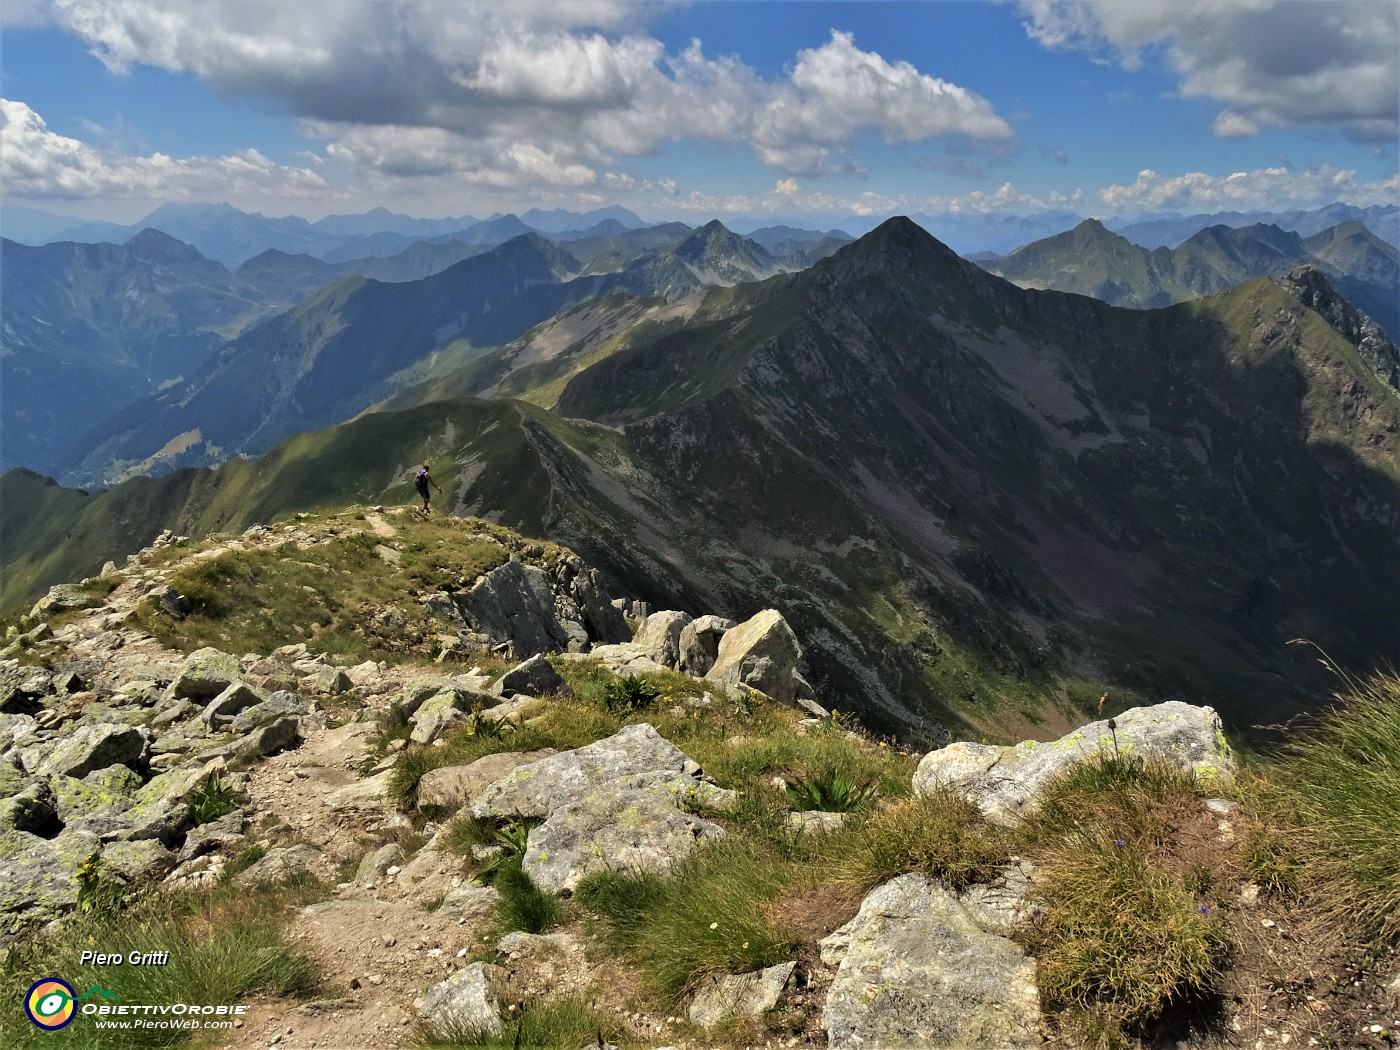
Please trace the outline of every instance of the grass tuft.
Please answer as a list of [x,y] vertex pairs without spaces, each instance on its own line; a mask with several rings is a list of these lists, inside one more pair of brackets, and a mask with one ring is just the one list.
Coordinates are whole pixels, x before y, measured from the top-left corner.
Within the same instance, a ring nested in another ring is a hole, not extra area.
[[431,1047],[471,1047],[483,1050],[545,1050],[608,1045],[620,1034],[611,1030],[613,1023],[597,1011],[574,998],[550,1001],[526,1001],[503,1013],[501,1034],[494,1034],[480,1030],[434,1033],[427,1035],[425,1045]]
[[1144,851],[1117,838],[1081,838],[1061,846],[1047,865],[1046,910],[1027,937],[1038,958],[1038,982],[1050,1009],[1071,1009],[1094,1014],[1122,1028],[1143,1025],[1162,1016],[1169,1008],[1211,994],[1219,981],[1228,946],[1224,929],[1218,919],[1200,907],[1180,876],[1151,864]]
[[833,881],[866,889],[901,874],[913,872],[938,878],[956,891],[980,881],[988,881],[1008,860],[1008,846],[1004,835],[989,825],[975,805],[956,793],[941,791],[901,801],[880,810],[853,830],[828,837],[821,849],[831,855]]
[[[1400,677],[1384,675],[1363,683],[1355,681],[1316,728],[1286,746],[1282,763],[1270,777],[1274,787],[1269,796],[1278,823],[1289,830],[1287,848],[1316,891],[1314,895],[1328,916],[1360,929],[1367,936],[1390,946],[1400,944],[1400,789]],[[1282,848],[1260,852],[1264,875],[1274,869],[1274,880],[1285,882],[1293,875]]]
[[713,841],[695,852],[668,877],[645,873],[596,872],[583,879],[575,893],[576,900],[606,920],[608,941],[634,958],[646,980],[661,994],[675,1000],[709,974],[749,972],[787,960],[797,943],[791,932],[772,922],[769,906],[799,877],[799,870],[758,844],[735,837]]

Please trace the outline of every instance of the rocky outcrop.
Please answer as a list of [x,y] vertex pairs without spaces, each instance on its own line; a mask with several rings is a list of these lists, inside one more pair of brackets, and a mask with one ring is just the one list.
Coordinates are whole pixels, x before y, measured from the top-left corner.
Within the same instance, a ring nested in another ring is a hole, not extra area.
[[450,813],[471,802],[488,786],[506,776],[520,766],[536,762],[556,753],[551,748],[528,752],[502,752],[485,756],[469,764],[440,767],[429,771],[419,780],[418,807],[434,806]]
[[430,1027],[443,1034],[478,1032],[499,1036],[502,1030],[496,987],[503,979],[505,973],[498,967],[479,962],[471,964],[447,979],[432,986],[415,1005],[420,1016]]
[[120,764],[139,769],[144,763],[149,746],[149,733],[129,725],[108,724],[84,724],[56,746],[41,763],[38,771],[44,775],[56,775],[80,779],[93,771]]
[[802,653],[795,635],[780,613],[772,609],[763,611],[724,632],[719,642],[714,664],[705,675],[706,679],[727,688],[756,690],[780,703],[803,707],[820,716],[828,713],[815,704],[811,688],[797,670]]
[[714,665],[718,655],[719,644],[724,634],[736,625],[734,620],[714,615],[706,615],[697,618],[685,625],[679,640],[679,670],[696,677],[704,677]]
[[590,644],[628,641],[632,637],[622,613],[604,594],[599,576],[573,555],[565,553],[544,569],[514,559],[483,575],[468,591],[434,595],[425,603],[431,611],[467,629],[471,643],[486,646],[503,644],[518,658],[556,651],[584,651]]
[[697,764],[647,724],[628,725],[612,736],[583,747],[520,766],[485,789],[469,808],[474,817],[490,819],[541,817],[544,821],[529,833],[523,868],[542,888],[553,891],[571,890],[589,872],[604,869],[664,872],[689,853],[701,839],[719,837],[723,829],[691,812],[697,809],[721,809],[736,802],[736,795],[702,779]]
[[1029,740],[1008,748],[960,741],[923,757],[914,776],[915,793],[926,794],[938,788],[952,789],[968,798],[994,819],[1007,820],[1035,805],[1039,792],[1056,777],[1093,757],[1119,755],[1167,762],[1203,780],[1229,780],[1236,766],[1219,717],[1213,709],[1173,701],[1149,707],[1131,709],[1113,719],[1093,722],[1048,744]]
[[692,619],[687,613],[676,611],[661,611],[648,615],[632,641],[654,662],[669,669],[679,668],[681,635]]
[[823,961],[838,968],[826,1002],[824,1022],[831,1048],[921,1047],[957,1050],[1036,1048],[1042,1044],[1040,1005],[1034,964],[1013,941],[981,927],[972,913],[938,882],[918,875],[903,875],[877,888],[865,899],[856,918],[822,942]]
[[517,694],[538,697],[549,695],[572,696],[574,692],[544,656],[536,655],[513,668],[491,685],[488,691],[493,695],[508,697]]

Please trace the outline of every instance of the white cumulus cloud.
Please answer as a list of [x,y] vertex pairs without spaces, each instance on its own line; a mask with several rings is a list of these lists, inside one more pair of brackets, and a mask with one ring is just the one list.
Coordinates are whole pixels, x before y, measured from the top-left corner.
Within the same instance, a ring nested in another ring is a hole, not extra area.
[[97,150],[79,140],[52,132],[39,114],[22,102],[0,98],[0,179],[9,194],[29,198],[146,197],[187,198],[197,195],[234,196],[256,190],[269,190],[283,196],[316,195],[328,190],[321,176],[309,169],[281,166],[252,148],[221,157],[174,158],[158,152],[145,156],[131,156],[112,150]]
[[799,52],[786,72],[767,80],[734,56],[707,57],[699,41],[673,54],[644,30],[654,6],[624,3],[426,2],[422,0],[342,0],[305,4],[266,0],[53,0],[52,17],[117,73],[142,64],[194,75],[225,94],[274,101],[316,129],[381,128],[385,141],[375,145],[347,133],[339,155],[380,171],[409,175],[415,166],[403,147],[417,141],[427,150],[417,167],[434,176],[459,168],[456,139],[408,134],[414,128],[468,137],[489,156],[471,170],[517,170],[548,185],[585,182],[619,158],[653,153],[666,142],[688,140],[751,145],[761,160],[788,176],[854,169],[849,144],[858,133],[873,132],[888,143],[924,141],[947,133],[983,138],[1010,137],[1011,129],[985,98],[968,89],[856,46],[852,34],[833,31],[827,44]]
[[1166,176],[1150,169],[1141,171],[1132,183],[1109,185],[1096,193],[1108,214],[1129,214],[1161,211],[1208,212],[1231,210],[1273,210],[1291,207],[1315,208],[1341,200],[1359,206],[1393,204],[1400,187],[1400,177],[1360,183],[1355,170],[1324,165],[1301,172],[1278,166],[1218,175],[1198,171]]
[[1336,128],[1359,141],[1393,142],[1400,131],[1400,5],[1390,0],[1024,0],[1020,4],[1028,34],[1048,48],[1081,51],[1102,62],[1114,61],[1129,69],[1160,59],[1177,75],[1181,96],[1208,98],[1226,104],[1212,126],[1216,134],[1227,137],[1255,134],[1264,127]]

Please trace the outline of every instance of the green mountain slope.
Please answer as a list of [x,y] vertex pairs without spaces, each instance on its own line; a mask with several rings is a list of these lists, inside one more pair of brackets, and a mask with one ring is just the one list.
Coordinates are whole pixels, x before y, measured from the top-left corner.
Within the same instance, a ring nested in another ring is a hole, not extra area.
[[[758,246],[713,223],[689,235],[673,251],[648,250],[618,271],[573,278],[580,264],[574,256],[536,234],[525,235],[424,279],[391,284],[348,277],[319,291],[293,309],[251,329],[222,348],[193,379],[105,419],[95,418],[60,462],[59,474],[69,484],[100,485],[140,473],[214,463],[236,454],[258,454],[288,435],[347,419],[402,387],[445,372],[516,336],[574,304],[616,293],[676,300],[712,285],[754,281],[785,269]],[[315,273],[317,268],[296,257],[264,256],[250,262],[264,276],[280,271]]]
[[31,247],[6,240],[3,244],[4,265],[0,272],[0,298],[3,302],[3,340],[0,344],[0,379],[6,389],[0,421],[5,436],[0,468],[17,464],[55,470],[61,447],[92,420],[195,372],[223,343],[247,326],[293,304],[304,289],[283,280],[268,280],[255,273],[232,272],[190,246],[155,230],[144,230],[123,245],[62,243]]
[[1144,249],[1093,220],[1087,220],[1068,232],[1023,246],[1006,256],[978,260],[987,269],[1025,288],[1050,289],[1088,295],[1118,306],[1153,308],[1227,290],[1259,276],[1279,276],[1300,265],[1318,265],[1339,292],[1384,327],[1393,339],[1400,338],[1400,253],[1355,221],[1325,230],[1304,241],[1299,235],[1265,223],[1237,228],[1221,225],[1201,229],[1174,249]]
[[[222,528],[338,501],[408,500],[410,467],[428,457],[455,507],[564,542],[656,607],[704,607],[738,617],[775,605],[806,642],[814,684],[882,729],[961,723],[997,733],[1093,705],[1105,688],[1121,699],[1181,698],[1214,703],[1237,728],[1283,720],[1329,689],[1310,655],[1285,643],[1305,635],[1353,670],[1399,659],[1400,397],[1324,314],[1347,326],[1336,294],[1318,273],[1294,290],[1268,280],[1153,312],[1120,310],[1081,296],[1021,290],[963,261],[907,220],[894,220],[805,272],[707,295],[718,302],[661,326],[646,306],[619,299],[597,311],[625,327],[627,309],[644,316],[555,374],[556,411],[513,401],[442,401],[367,414],[346,425],[289,439],[259,461],[129,483],[92,497],[11,555],[28,583],[56,580],[57,536],[118,535],[123,500],[171,511],[145,527]],[[526,376],[508,360],[497,383]]]

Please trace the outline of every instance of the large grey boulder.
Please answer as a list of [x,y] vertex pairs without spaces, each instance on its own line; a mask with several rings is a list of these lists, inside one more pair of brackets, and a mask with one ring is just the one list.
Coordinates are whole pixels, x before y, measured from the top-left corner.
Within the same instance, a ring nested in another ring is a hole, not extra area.
[[706,1028],[712,1027],[731,1015],[758,1016],[776,1005],[795,968],[795,963],[788,962],[750,973],[713,976],[705,979],[695,994],[688,1011],[690,1023]]
[[356,780],[327,794],[324,801],[326,808],[331,812],[343,815],[355,815],[376,814],[390,807],[388,792],[393,770],[386,770],[373,776]]
[[523,867],[542,888],[553,891],[571,890],[586,874],[603,868],[665,872],[703,840],[721,835],[722,828],[693,814],[695,809],[719,809],[733,804],[738,797],[698,778],[699,766],[645,723],[626,727],[609,738],[517,767],[484,789],[469,808],[476,817],[506,819],[527,815],[546,818],[529,833]]
[[239,757],[246,759],[270,755],[278,751],[294,747],[299,742],[300,724],[297,718],[290,716],[283,716],[272,722],[254,730],[241,739],[238,745],[236,752]]
[[554,694],[568,697],[573,695],[573,690],[543,655],[535,655],[510,670],[487,690],[493,696],[511,696],[517,694],[538,697]]
[[711,670],[718,656],[718,648],[723,635],[736,624],[734,620],[714,615],[706,615],[697,618],[684,626],[679,639],[679,670],[696,677],[703,677]]
[[563,752],[519,767],[484,789],[470,807],[472,814],[478,817],[547,816],[602,784],[639,774],[657,772],[693,775],[699,771],[698,765],[673,744],[666,740],[649,724],[641,723],[624,727],[612,736],[577,749]]
[[50,841],[20,830],[0,835],[0,929],[12,934],[30,923],[40,924],[59,917],[76,903],[76,884],[73,876],[77,867],[100,847],[95,836],[68,833]]
[[1045,743],[1030,741],[1007,747],[958,742],[923,757],[914,775],[914,792],[925,795],[940,787],[956,791],[973,801],[991,818],[1006,821],[1034,806],[1042,789],[1058,776],[1091,759],[1118,754],[1135,758],[1165,761],[1208,782],[1227,782],[1233,775],[1236,765],[1217,713],[1211,708],[1174,701],[1133,709],[1116,716],[1113,730],[1106,720],[1093,722],[1057,740]]
[[108,870],[134,884],[147,885],[163,879],[177,865],[176,855],[156,839],[143,839],[110,842],[103,846],[101,858]]
[[44,759],[39,768],[41,774],[66,776],[80,779],[90,772],[116,764],[122,764],[138,770],[145,765],[150,742],[149,734],[143,729],[121,724],[105,723],[81,724],[73,734],[60,742]]
[[425,744],[429,743],[457,722],[463,721],[474,707],[488,708],[497,703],[496,698],[488,695],[469,692],[455,687],[448,687],[423,700],[409,720],[413,726],[410,737],[414,743]]
[[654,772],[611,780],[583,793],[577,800],[553,811],[543,823],[530,831],[522,866],[538,886],[548,892],[572,891],[585,876],[599,870],[666,874],[703,840],[722,837],[724,828],[687,811],[691,807],[718,809],[736,801],[736,796],[685,774]]
[[941,1050],[980,1050],[990,1047],[1018,1050],[1042,1045],[1041,1016],[1034,964],[1011,939],[983,930],[964,906],[938,882],[918,875],[903,875],[869,893],[857,916],[830,939],[841,946],[835,953],[824,941],[823,960],[832,963],[839,954],[839,965],[826,1002],[824,1021],[831,1048],[937,1048]]
[[421,1018],[440,1034],[449,1035],[457,1033],[480,1032],[499,1036],[502,1030],[499,1014],[497,987],[503,982],[504,972],[498,967],[479,962],[466,967],[451,977],[431,987],[414,1005]]
[[241,677],[241,669],[237,658],[211,647],[205,647],[195,651],[186,658],[170,687],[169,696],[200,700],[212,699]]
[[37,619],[65,611],[90,608],[101,604],[100,599],[77,584],[60,584],[52,587],[31,609],[29,613],[31,618]]
[[618,676],[635,675],[664,672],[667,668],[653,660],[642,647],[632,642],[596,646],[587,654],[590,659],[597,660]]
[[715,663],[705,675],[706,679],[724,687],[756,689],[779,703],[796,704],[802,693],[797,672],[801,650],[795,635],[779,612],[769,609],[725,631],[718,645]]
[[604,595],[597,574],[572,555],[562,554],[546,569],[513,560],[483,575],[467,592],[433,595],[423,604],[435,615],[442,615],[492,643],[505,643],[518,658],[560,650],[583,651],[591,644],[626,641],[631,637],[624,617]]
[[441,767],[425,773],[419,782],[418,807],[435,806],[447,810],[454,811],[471,802],[488,786],[520,766],[546,758],[556,753],[552,748],[528,752],[503,752],[485,756],[469,764]]
[[240,712],[232,721],[231,730],[238,734],[247,734],[256,729],[267,726],[288,717],[298,719],[311,711],[313,706],[310,701],[291,691],[276,691],[266,700],[248,707]]
[[48,783],[41,778],[32,778],[16,791],[0,799],[0,835],[10,832],[23,832],[44,836],[56,833],[61,825],[58,809]]
[[[202,720],[213,729],[222,729],[242,712],[249,708],[262,703],[264,698],[242,682],[234,682],[225,688],[205,706],[201,713]],[[174,704],[185,702],[184,698],[174,698]]]
[[314,847],[303,843],[285,847],[275,847],[267,852],[261,859],[233,879],[236,884],[242,886],[252,886],[282,882],[299,875],[314,874],[323,862],[322,853]]
[[38,726],[35,718],[28,714],[4,713],[0,715],[0,753],[7,751],[13,746],[33,743],[38,731]]
[[633,642],[643,650],[650,659],[667,668],[674,669],[679,666],[681,635],[692,619],[687,613],[672,610],[653,613],[643,622]]
[[88,773],[80,779],[56,774],[49,778],[58,816],[66,825],[83,816],[101,812],[118,813],[131,807],[135,801],[135,794],[142,786],[141,777],[125,765],[114,765]]

